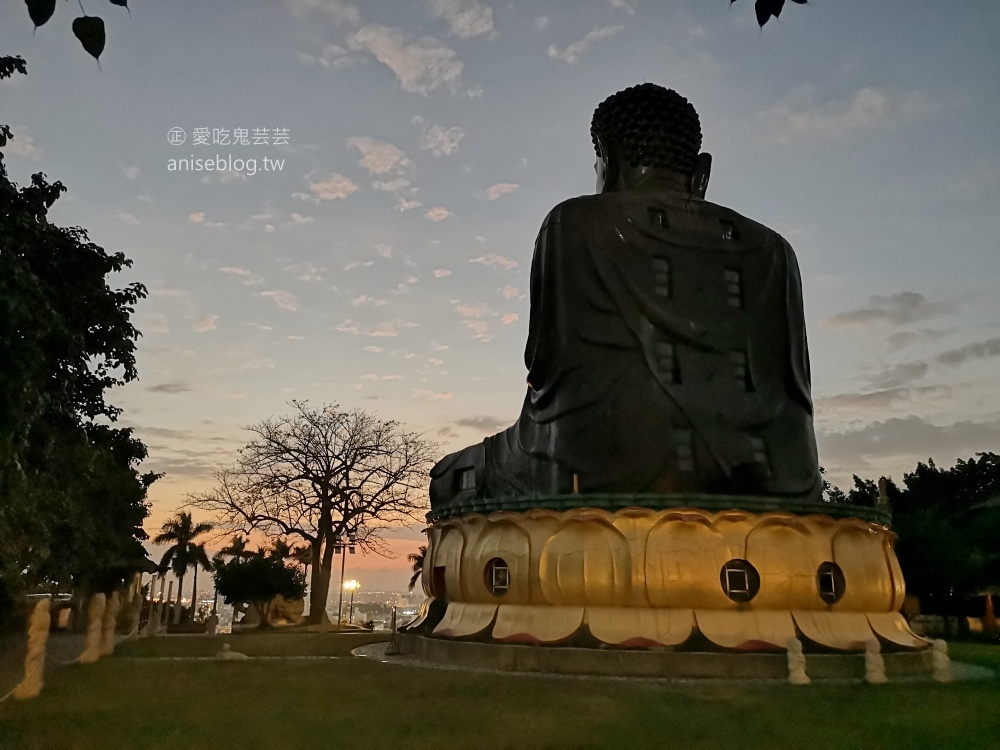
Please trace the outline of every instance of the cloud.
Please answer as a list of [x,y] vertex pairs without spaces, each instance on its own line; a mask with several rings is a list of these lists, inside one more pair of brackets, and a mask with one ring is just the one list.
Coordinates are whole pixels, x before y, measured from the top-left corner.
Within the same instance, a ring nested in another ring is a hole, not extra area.
[[452,275],[452,271],[445,269],[435,269],[433,272],[433,276],[436,278],[441,278],[446,277]]
[[440,206],[428,210],[425,214],[426,218],[433,222],[440,222],[452,215],[450,211],[447,208]]
[[495,184],[486,189],[486,193],[488,200],[493,201],[498,199],[504,195],[513,192],[519,188],[518,184],[504,182]]
[[375,353],[380,353],[385,351],[384,347],[376,346],[365,346],[364,351]]
[[325,268],[316,266],[307,262],[302,262],[289,265],[284,270],[295,274],[296,280],[307,282],[316,282],[323,281],[326,270]]
[[[335,326],[336,331],[353,335],[363,335],[376,338],[393,338],[397,337],[405,330],[417,327],[417,324],[410,321],[395,320],[385,321],[378,324],[373,328],[362,329],[359,325],[349,319]],[[365,349],[370,351],[373,349]]]
[[955,304],[929,301],[924,295],[914,292],[904,292],[888,296],[876,295],[871,297],[868,306],[834,315],[821,321],[824,327],[835,329],[839,328],[862,327],[887,323],[898,325],[903,325],[943,315],[951,314],[955,309]]
[[491,315],[491,310],[485,303],[472,303],[462,302],[454,306],[454,310],[464,317],[469,318],[481,318]]
[[503,315],[501,319],[502,323],[505,325],[511,324],[519,320],[519,314],[512,312],[508,312]]
[[319,171],[308,174],[306,179],[309,184],[311,194],[295,193],[293,197],[317,203],[321,200],[328,201],[343,199],[349,196],[358,190],[357,185],[346,176],[336,173],[326,173]]
[[196,332],[201,333],[217,329],[216,322],[218,320],[218,316],[213,314],[206,314],[196,319],[191,328]]
[[459,419],[454,424],[459,427],[487,433],[496,433],[509,427],[513,420],[507,420],[495,418],[487,416],[472,417]]
[[205,222],[205,212],[195,212],[197,213],[191,213],[188,218],[191,223],[201,224]]
[[464,39],[468,39],[487,34],[493,30],[492,9],[487,5],[477,0],[428,0],[430,17],[446,20],[450,24],[449,34]]
[[285,222],[285,225],[295,225],[310,224],[314,222],[314,218],[309,216],[305,216],[296,212],[291,214],[291,222]]
[[460,143],[465,134],[464,130],[457,126],[447,128],[436,124],[424,128],[420,140],[420,149],[429,151],[436,156],[450,155],[458,152]]
[[888,389],[897,388],[923,378],[929,370],[929,363],[922,361],[911,361],[891,366],[879,373],[867,377],[866,379],[870,386],[877,389]]
[[436,341],[431,341],[431,349],[437,352],[441,352],[449,350],[449,346]]
[[511,285],[507,285],[502,288],[501,292],[505,299],[511,299],[517,297],[520,293],[519,289]]
[[491,253],[470,260],[469,262],[480,264],[493,268],[506,271],[515,269],[520,265],[517,261],[502,255]]
[[260,296],[271,301],[280,308],[291,311],[297,311],[299,308],[299,303],[297,298],[294,294],[281,290],[269,290],[258,293]]
[[914,465],[931,457],[943,466],[959,457],[966,457],[1000,443],[1000,422],[980,422],[964,421],[946,425],[934,425],[914,415],[872,423],[860,428],[837,433],[817,431],[821,461],[829,468],[830,462],[839,466],[872,467],[872,461],[893,457],[907,458]]
[[491,341],[494,337],[489,331],[488,323],[484,320],[478,319],[467,319],[462,322],[462,326],[468,330],[473,334],[473,338],[480,341],[487,342]]
[[337,70],[352,66],[354,64],[354,60],[346,49],[340,46],[333,44],[329,44],[324,47],[318,56],[314,56],[304,53],[299,53],[298,57],[301,62],[307,65],[317,64],[323,67],[330,69]]
[[136,181],[140,179],[142,175],[140,168],[137,166],[127,166],[119,164],[118,167],[121,174],[129,181]]
[[386,300],[382,299],[373,298],[363,294],[349,301],[351,305],[356,307],[365,305],[369,305],[377,307],[383,306],[387,303]]
[[30,159],[37,159],[39,154],[38,150],[34,145],[34,140],[28,133],[27,129],[21,126],[17,126],[12,129],[12,136],[4,148],[4,153],[9,156],[17,156]]
[[170,329],[166,317],[162,314],[148,314],[143,317],[143,321],[140,328],[143,332],[158,333],[165,333]]
[[134,214],[120,211],[115,214],[115,220],[123,225],[132,226],[138,226],[140,222]]
[[780,103],[762,112],[761,117],[766,121],[770,134],[779,141],[786,142],[804,138],[840,137],[856,131],[870,130],[891,125],[928,110],[928,106],[923,96],[916,92],[894,95],[866,86],[846,100],[834,100],[819,105],[810,100],[808,91],[793,94],[793,102]]
[[348,144],[358,149],[362,156],[359,163],[367,169],[372,176],[387,177],[408,175],[412,171],[413,163],[402,150],[390,143],[379,141],[367,136],[355,136],[348,139]]
[[548,49],[548,57],[555,59],[559,59],[569,64],[575,64],[595,43],[611,37],[620,32],[625,27],[620,25],[595,28],[589,32],[581,39],[569,45],[561,51],[554,43]]
[[451,392],[435,392],[423,389],[415,389],[411,391],[411,395],[415,398],[434,400],[449,400],[453,397]]
[[542,30],[546,28],[549,24],[549,18],[546,16],[541,16],[536,18],[534,22],[535,26],[538,30]]
[[217,269],[223,273],[241,278],[244,284],[249,285],[254,285],[262,283],[264,279],[245,268],[228,266]]
[[949,331],[933,329],[922,329],[918,331],[898,331],[886,337],[885,342],[888,349],[892,351],[898,350],[919,342],[933,340],[945,336]]
[[360,22],[360,13],[358,7],[348,0],[285,0],[285,5],[294,15],[303,16],[313,13],[320,13],[326,15],[337,25],[344,23],[352,23],[356,24]]
[[957,366],[970,360],[990,358],[1000,356],[1000,338],[994,338],[983,341],[976,342],[946,351],[937,355],[934,360],[939,363],[950,366]]
[[348,47],[353,50],[367,50],[379,61],[391,69],[396,76],[403,90],[426,95],[441,88],[456,91],[460,83],[464,65],[458,58],[456,52],[430,36],[412,40],[400,29],[376,25],[366,25],[349,37]]
[[145,389],[149,392],[170,394],[173,395],[192,391],[193,387],[187,381],[179,380],[156,384]]
[[375,245],[375,249],[376,253],[381,257],[388,259],[392,259],[393,246],[386,244],[383,243]]
[[624,10],[630,15],[634,13],[634,9],[632,5],[626,0],[610,0],[611,8],[618,10]]
[[413,201],[405,199],[401,195],[398,199],[397,208],[400,212],[404,212],[422,206],[420,201],[413,200]]
[[931,399],[951,399],[953,390],[945,385],[908,388],[901,387],[875,391],[867,393],[849,393],[816,398],[816,413],[821,418],[827,413],[851,413],[871,411],[884,411],[900,406],[916,403],[922,404]]

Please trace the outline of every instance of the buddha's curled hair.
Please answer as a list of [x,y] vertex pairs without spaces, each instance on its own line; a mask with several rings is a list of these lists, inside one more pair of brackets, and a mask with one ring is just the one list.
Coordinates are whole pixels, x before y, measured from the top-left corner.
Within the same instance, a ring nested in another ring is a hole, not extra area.
[[623,157],[631,167],[647,166],[674,169],[688,175],[693,173],[702,140],[699,116],[688,100],[674,91],[651,83],[644,83],[621,91],[609,97],[597,107],[592,118],[591,134],[598,157],[602,155],[598,139],[605,144],[615,143],[620,149]]

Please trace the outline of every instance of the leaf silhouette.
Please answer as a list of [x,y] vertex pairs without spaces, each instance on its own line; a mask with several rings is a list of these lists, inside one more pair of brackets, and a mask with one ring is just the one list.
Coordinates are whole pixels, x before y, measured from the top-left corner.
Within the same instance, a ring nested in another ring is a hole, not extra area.
[[778,18],[783,8],[785,0],[756,0],[755,9],[757,20],[760,27],[763,27],[771,17]]
[[106,39],[103,19],[98,17],[84,16],[74,20],[72,26],[73,33],[80,41],[85,50],[99,61],[100,55],[103,51]]
[[130,17],[130,10],[128,7],[127,0],[110,0],[111,4],[121,7],[125,7],[128,11]]
[[46,23],[52,16],[56,7],[56,0],[25,0],[28,10],[29,15],[36,28]]

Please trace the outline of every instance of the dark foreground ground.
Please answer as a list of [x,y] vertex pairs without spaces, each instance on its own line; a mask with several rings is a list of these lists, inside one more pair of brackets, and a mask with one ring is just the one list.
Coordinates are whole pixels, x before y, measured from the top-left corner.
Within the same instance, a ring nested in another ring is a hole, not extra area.
[[[246,634],[211,638],[176,636],[124,644],[115,656],[87,666],[74,665],[51,670],[43,695],[33,701],[0,703],[0,747],[5,748],[364,748],[811,748],[1000,748],[1000,678],[947,685],[903,683],[884,685],[826,684],[798,688],[781,684],[678,684],[477,673],[408,667],[349,656],[351,648],[380,639],[376,634]],[[953,644],[952,658],[1000,670],[1000,646]],[[225,641],[246,654],[287,658],[224,663],[190,658],[212,656]],[[311,654],[323,659],[288,659]]]

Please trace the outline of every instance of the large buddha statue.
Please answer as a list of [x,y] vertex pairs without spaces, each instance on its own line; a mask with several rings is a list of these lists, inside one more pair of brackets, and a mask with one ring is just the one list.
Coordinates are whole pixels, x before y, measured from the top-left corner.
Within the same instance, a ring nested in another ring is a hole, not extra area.
[[675,92],[647,82],[612,95],[595,110],[591,130],[596,153],[597,193],[567,200],[550,211],[537,237],[531,269],[529,330],[525,356],[528,388],[518,421],[506,430],[440,461],[432,470],[431,501],[434,512],[476,499],[495,500],[574,494],[697,494],[762,496],[802,503],[819,499],[821,488],[813,426],[809,366],[799,273],[793,250],[779,234],[735,212],[704,200],[712,158],[699,152],[702,140],[699,118],[691,103]]
[[[417,619],[407,625],[408,647],[429,658],[464,659],[464,640],[588,648],[777,651],[799,646],[860,652],[875,638],[892,650],[925,648],[899,613],[906,590],[894,551],[888,510],[820,502],[822,484],[817,461],[800,278],[793,250],[775,231],[704,199],[711,160],[701,149],[700,119],[684,97],[658,86],[645,84],[614,94],[596,109],[591,129],[597,154],[597,194],[568,200],[551,211],[539,233],[532,262],[529,333],[525,356],[528,389],[515,425],[441,461],[432,469],[423,586],[428,598]],[[642,657],[647,675],[682,674],[688,662],[664,663]],[[505,651],[500,664],[522,657]],[[539,668],[528,655],[523,668]]]

